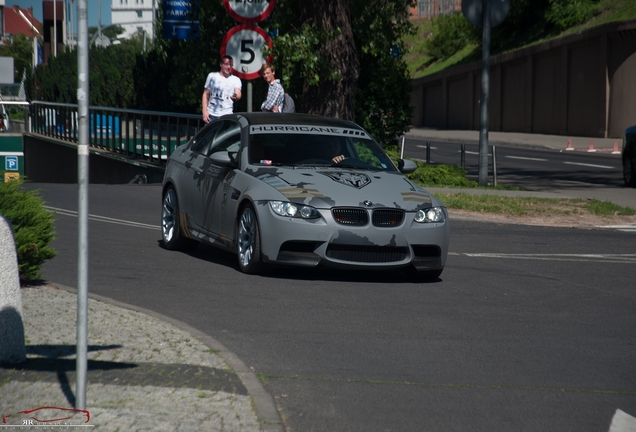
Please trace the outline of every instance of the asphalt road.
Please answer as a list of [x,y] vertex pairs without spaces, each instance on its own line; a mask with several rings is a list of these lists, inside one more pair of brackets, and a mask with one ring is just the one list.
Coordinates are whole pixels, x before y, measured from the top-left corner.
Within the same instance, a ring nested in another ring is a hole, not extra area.
[[[536,227],[451,219],[450,257],[440,282],[413,284],[399,273],[359,273],[278,269],[263,277],[240,274],[233,255],[202,246],[190,254],[166,251],[159,242],[160,187],[156,185],[91,185],[89,191],[89,291],[178,319],[216,338],[260,375],[279,406],[288,431],[606,431],[617,408],[636,416],[636,293],[633,286],[636,279],[636,234],[617,231]],[[44,265],[43,274],[46,280],[77,287],[77,185],[31,184],[40,190],[48,206],[56,208],[57,257]]]
[[[622,166],[620,154],[605,152],[568,151],[551,149],[508,146],[495,146],[498,183],[534,190],[549,188],[613,187],[623,187]],[[433,163],[461,165],[462,155],[462,147],[460,143],[433,141],[410,137],[406,139],[404,156],[427,160],[427,142],[428,144],[428,160]],[[469,177],[477,180],[479,171],[479,144],[464,144],[464,165]],[[493,181],[493,155],[491,147],[489,154],[489,181]]]

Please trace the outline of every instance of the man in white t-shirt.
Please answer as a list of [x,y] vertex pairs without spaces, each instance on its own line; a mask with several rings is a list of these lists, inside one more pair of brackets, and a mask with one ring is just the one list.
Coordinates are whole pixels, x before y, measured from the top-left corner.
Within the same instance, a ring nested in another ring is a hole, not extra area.
[[228,56],[224,56],[221,60],[219,72],[214,72],[209,74],[206,80],[202,97],[202,114],[204,122],[207,123],[223,115],[233,113],[233,103],[240,100],[242,95],[241,91],[242,85],[241,80],[237,77],[231,74],[233,63],[232,57]]

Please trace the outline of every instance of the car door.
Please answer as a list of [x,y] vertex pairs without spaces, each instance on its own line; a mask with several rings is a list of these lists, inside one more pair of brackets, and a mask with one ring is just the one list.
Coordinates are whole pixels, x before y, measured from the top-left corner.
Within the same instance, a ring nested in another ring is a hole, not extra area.
[[207,151],[204,164],[200,166],[202,187],[196,189],[199,196],[195,197],[193,217],[196,224],[205,234],[224,243],[228,237],[233,238],[234,219],[233,212],[236,207],[237,192],[231,186],[234,175],[234,167],[214,163],[210,156],[217,152],[230,152],[235,155],[239,150],[241,145],[239,124],[232,120],[224,120],[216,131]]
[[207,189],[204,172],[206,168],[207,155],[212,144],[214,137],[222,125],[220,122],[215,122],[204,128],[196,135],[192,139],[190,146],[186,154],[186,159],[182,161],[184,169],[179,171],[179,176],[175,180],[182,186],[179,191],[179,202],[181,211],[185,212],[189,220],[191,227],[195,220],[196,207],[195,203],[197,202],[202,190]]

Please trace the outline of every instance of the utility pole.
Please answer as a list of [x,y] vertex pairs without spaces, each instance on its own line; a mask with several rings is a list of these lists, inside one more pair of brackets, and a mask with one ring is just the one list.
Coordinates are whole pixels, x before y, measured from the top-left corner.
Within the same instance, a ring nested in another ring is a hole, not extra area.
[[101,43],[102,38],[102,34],[101,29],[102,29],[101,20],[101,0],[98,0],[98,36]]
[[53,0],[53,13],[54,17],[53,30],[53,36],[52,40],[53,44],[53,50],[52,48],[53,57],[56,57],[57,53],[57,20],[56,18],[57,0]]
[[491,21],[491,2],[487,0],[483,2],[483,7],[482,11],[483,15],[482,52],[482,69],[480,109],[480,124],[479,147],[479,165],[478,182],[480,186],[488,186],[488,139],[489,121],[488,116],[489,94],[490,53]]
[[88,311],[88,188],[89,131],[89,56],[88,35],[87,0],[78,0],[78,87],[77,91],[79,131],[77,152],[78,156],[78,280],[77,313],[76,370],[76,397],[75,408],[80,409],[86,409],[87,367]]
[[503,21],[509,12],[511,0],[462,0],[462,12],[465,18],[472,24],[477,27],[482,27],[482,58],[481,81],[480,114],[479,143],[479,167],[478,182],[480,186],[487,186],[488,182],[488,161],[489,99],[490,52],[491,32],[491,28],[495,27]]

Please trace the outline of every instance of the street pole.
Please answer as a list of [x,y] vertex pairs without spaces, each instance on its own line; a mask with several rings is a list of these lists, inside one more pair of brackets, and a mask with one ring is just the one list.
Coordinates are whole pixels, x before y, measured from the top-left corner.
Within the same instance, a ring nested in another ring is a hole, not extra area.
[[86,409],[87,365],[88,293],[88,179],[89,137],[89,54],[88,37],[87,0],[78,0],[78,87],[77,92],[79,125],[78,150],[78,264],[77,320],[76,363],[76,395],[75,408],[80,409]]
[[57,0],[53,0],[54,18],[53,32],[53,36],[52,41],[53,41],[53,45],[52,49],[53,57],[56,57],[57,51],[57,25],[56,12],[57,6],[56,8]]
[[252,81],[248,81],[247,86],[247,112],[252,112],[253,108],[252,99]]
[[101,0],[98,0],[98,30],[99,40],[101,44],[102,39],[102,35],[101,31],[102,27],[101,22]]
[[484,0],[482,9],[483,13],[482,67],[482,74],[480,108],[480,124],[479,147],[479,165],[478,182],[480,186],[487,186],[488,182],[488,136],[489,122],[488,118],[489,92],[489,68],[490,58],[491,14],[491,1]]

